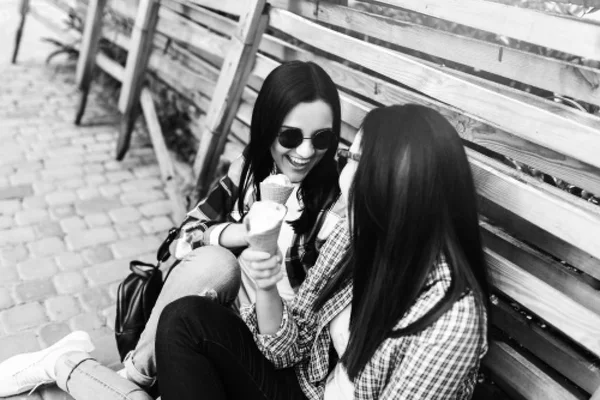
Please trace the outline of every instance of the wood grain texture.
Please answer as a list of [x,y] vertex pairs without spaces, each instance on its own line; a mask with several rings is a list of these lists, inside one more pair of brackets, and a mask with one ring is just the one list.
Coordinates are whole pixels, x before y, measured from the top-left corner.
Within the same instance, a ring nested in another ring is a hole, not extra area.
[[600,71],[573,63],[518,50],[488,42],[437,30],[416,24],[325,3],[315,3],[304,0],[298,1],[300,14],[305,17],[357,32],[410,49],[491,73],[540,88],[595,104],[600,104]]
[[273,8],[271,12],[271,26],[284,31],[309,44],[377,72],[441,101],[454,106],[523,138],[600,168],[600,165],[600,123],[600,119],[587,116],[568,109],[554,106],[542,109],[506,94],[497,92],[455,76],[439,68],[434,68],[399,53],[361,41],[323,27],[286,11]]
[[499,301],[491,307],[491,322],[541,360],[589,393],[593,393],[596,388],[600,386],[600,366],[595,358],[582,354],[581,349],[552,334],[548,329],[543,328],[526,318],[503,301]]
[[85,90],[90,84],[94,65],[95,65],[99,42],[101,37],[102,25],[102,19],[107,0],[90,0],[88,6],[85,23],[80,46],[76,72],[76,83],[80,90]]
[[188,3],[184,3],[174,0],[162,0],[162,6],[171,10],[181,15],[214,31],[227,36],[232,36],[236,28],[236,22],[229,18],[220,15],[205,8],[200,7],[196,5]]
[[464,25],[546,47],[590,59],[600,60],[600,26],[580,20],[536,11],[487,1],[475,0],[424,0],[420,1],[402,0],[370,0],[366,2],[401,8],[418,12]]
[[585,395],[573,389],[568,387],[549,375],[541,365],[537,365],[524,355],[505,343],[495,341],[490,344],[490,348],[484,362],[488,369],[493,372],[492,377],[497,384],[508,393],[519,398],[530,400],[582,400],[587,399]]
[[600,316],[581,305],[564,294],[516,265],[488,249],[485,249],[486,259],[488,263],[492,284],[503,293],[522,305],[591,352],[596,356],[600,356]]

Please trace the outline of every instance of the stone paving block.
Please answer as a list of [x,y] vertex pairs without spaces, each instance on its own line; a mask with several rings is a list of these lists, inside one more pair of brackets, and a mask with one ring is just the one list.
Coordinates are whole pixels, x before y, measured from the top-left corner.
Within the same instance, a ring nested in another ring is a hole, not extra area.
[[12,216],[0,216],[0,230],[6,229],[14,225],[15,223],[15,221]]
[[16,268],[13,266],[8,266],[4,267],[0,267],[0,287],[5,286],[6,286],[15,282],[19,281],[19,277]]
[[64,295],[62,296],[53,297],[48,299],[44,302],[46,309],[48,315],[52,321],[63,321],[67,320],[81,312],[78,301],[75,297],[68,295]]
[[[32,332],[25,332],[8,336],[0,337],[0,363],[8,358],[20,353],[36,351],[40,349],[40,346],[36,334]],[[34,397],[25,397],[26,393],[22,399],[34,400]],[[11,400],[18,398],[14,396]]]
[[74,168],[71,166],[64,166],[56,168],[48,169],[41,171],[42,179],[48,181],[53,181],[64,180],[76,177],[83,175],[83,170],[79,168]]
[[118,288],[121,282],[115,282],[107,286],[107,291],[110,297],[113,301],[116,301],[118,293]]
[[95,265],[104,263],[109,261],[113,259],[112,252],[109,247],[105,245],[97,246],[87,249],[83,250],[81,254],[85,261],[90,265]]
[[37,196],[32,196],[23,198],[22,205],[24,210],[35,209],[43,209],[47,207],[47,204],[45,200],[45,197],[41,195],[35,195]]
[[65,252],[58,255],[55,258],[56,263],[59,268],[64,271],[68,271],[73,270],[80,269],[86,266],[86,262],[81,254],[70,252]]
[[15,285],[13,289],[14,297],[18,304],[27,303],[45,299],[46,298],[56,295],[56,290],[50,279],[38,280],[28,281]]
[[25,226],[33,224],[50,219],[49,218],[49,214],[47,210],[42,208],[36,209],[30,209],[17,212],[14,216],[17,225],[21,226]]
[[109,182],[114,183],[130,180],[134,178],[133,174],[129,171],[122,171],[116,170],[118,171],[114,171],[106,172],[105,175]]
[[0,287],[0,310],[3,310],[8,308],[14,305],[14,301],[12,297],[9,289],[5,287]]
[[86,147],[86,151],[91,152],[96,152],[111,151],[115,148],[113,143],[102,142],[100,143],[94,143],[88,144],[84,147]]
[[42,258],[38,259],[32,258],[18,264],[17,266],[17,270],[21,279],[26,280],[32,280],[48,278],[52,276],[56,273],[58,269],[55,262],[52,258]]
[[87,174],[91,174],[93,173],[95,174],[104,172],[104,168],[103,164],[99,163],[88,163],[83,165],[84,172]]
[[88,186],[92,185],[97,186],[104,184],[108,182],[103,173],[97,173],[93,174],[87,174],[83,177]]
[[148,178],[132,180],[121,183],[121,187],[124,193],[125,192],[141,190],[144,190],[163,187],[163,182],[158,178],[154,178],[150,177],[152,178]]
[[168,231],[169,229],[174,227],[174,225],[170,218],[165,216],[160,216],[150,219],[145,219],[140,222],[142,228],[146,234],[149,234],[161,232]]
[[138,210],[146,217],[151,217],[164,215],[168,215],[172,213],[172,203],[168,200],[154,201],[156,202],[147,203],[139,207]]
[[112,198],[118,195],[122,192],[120,185],[116,184],[106,184],[99,187],[99,190],[102,195],[108,198]]
[[99,227],[81,231],[76,233],[68,234],[65,239],[68,247],[72,250],[79,250],[84,248],[112,242],[117,238],[116,232],[110,227]]
[[12,215],[19,211],[22,207],[21,201],[19,200],[11,199],[13,200],[0,200],[0,215]]
[[149,190],[136,191],[123,193],[120,197],[121,201],[124,205],[136,205],[146,203],[155,202],[153,201],[164,199],[165,195],[163,191],[148,189]]
[[90,184],[83,179],[84,178],[78,177],[77,178],[73,178],[67,179],[61,182],[61,188],[66,189],[76,190],[78,189],[89,185]]
[[138,237],[143,235],[143,231],[141,227],[138,223],[129,223],[127,224],[119,224],[114,226],[120,239],[125,239],[134,237]]
[[5,331],[10,334],[36,327],[43,324],[48,321],[44,308],[38,303],[28,303],[22,305],[16,306],[10,309],[0,312],[0,322],[4,328]]
[[[17,185],[25,185],[28,189],[28,195],[33,194],[33,190],[31,184],[37,180],[38,180],[38,173],[33,171],[29,171],[25,172],[18,171],[9,177],[9,181],[13,187],[17,187]],[[17,197],[23,197],[22,195]]]
[[84,187],[76,190],[77,197],[81,200],[86,200],[94,198],[101,196],[101,193],[97,187]]
[[27,248],[23,245],[17,245],[13,246],[5,247],[0,249],[0,265],[15,266],[19,262],[25,260],[29,254]]
[[113,154],[112,156],[113,151],[107,152],[109,151],[100,151],[102,152],[98,152],[88,153],[86,156],[86,160],[89,162],[103,162],[113,159]]
[[82,271],[92,287],[93,286],[100,286],[124,279],[129,273],[129,265],[127,260],[112,260],[107,262],[86,268]]
[[125,207],[117,209],[110,210],[108,214],[112,220],[115,224],[123,224],[138,221],[142,216],[136,208],[132,207]]
[[113,303],[107,291],[104,287],[93,287],[95,288],[90,288],[84,292],[78,294],[77,296],[80,302],[83,309],[88,312],[98,312],[105,308],[110,306]]
[[66,218],[62,219],[59,223],[63,231],[68,234],[78,232],[87,229],[87,225],[84,220],[80,217],[76,216]]
[[45,197],[47,204],[51,206],[65,205],[74,203],[78,198],[77,194],[73,191],[63,190],[64,191],[59,191],[47,194]]
[[57,237],[61,237],[65,234],[61,227],[59,223],[54,221],[43,221],[38,223],[33,226],[37,237],[41,237],[42,238],[55,236]]
[[71,332],[70,328],[66,323],[62,322],[54,322],[41,326],[38,330],[38,339],[40,342],[42,349],[50,346],[58,341],[63,338]]
[[35,180],[24,182],[14,183],[12,182],[13,176],[9,177],[11,181],[12,186],[8,187],[4,187],[0,188],[0,200],[18,199],[29,196],[33,195],[33,189],[30,183]]
[[75,209],[73,205],[62,205],[64,206],[51,207],[49,210],[51,218],[55,220],[60,220],[70,216],[72,216],[76,214]]
[[41,181],[37,181],[32,183],[32,185],[33,191],[35,195],[42,195],[56,190],[56,184],[52,182]]
[[29,227],[21,227],[4,230],[0,230],[0,247],[8,244],[19,244],[28,243],[35,240],[35,233],[33,228],[28,226]]
[[54,286],[59,294],[72,294],[80,292],[86,290],[87,286],[87,282],[81,272],[75,271],[70,271],[61,273],[53,277]]
[[105,226],[109,225],[112,223],[110,217],[105,213],[97,213],[95,214],[85,215],[84,219],[87,225],[91,228]]
[[155,251],[161,243],[155,236],[146,236],[144,237],[136,237],[118,241],[110,245],[112,251],[116,259],[123,258],[127,258],[145,253],[151,251]]
[[104,326],[103,320],[99,317],[97,311],[89,311],[91,312],[86,312],[73,317],[69,321],[69,327],[74,331],[78,330],[82,330],[87,332],[95,330],[100,328]]
[[107,308],[102,311],[102,313],[106,326],[113,331],[114,331],[115,327],[116,315],[116,306],[112,306]]
[[65,246],[64,242],[61,238],[57,237],[48,237],[28,244],[28,247],[32,255],[37,257],[41,257],[60,254],[65,250]]
[[79,215],[85,215],[108,211],[114,209],[120,208],[123,206],[118,199],[103,197],[97,197],[82,201],[78,201],[75,205],[76,210]]

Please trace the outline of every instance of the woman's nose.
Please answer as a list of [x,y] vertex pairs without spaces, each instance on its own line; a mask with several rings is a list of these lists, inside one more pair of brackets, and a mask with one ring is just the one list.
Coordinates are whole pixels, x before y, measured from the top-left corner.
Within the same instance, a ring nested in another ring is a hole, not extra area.
[[301,144],[296,148],[296,152],[300,157],[305,158],[310,158],[315,152],[315,150],[312,144],[312,140],[308,138],[305,138]]

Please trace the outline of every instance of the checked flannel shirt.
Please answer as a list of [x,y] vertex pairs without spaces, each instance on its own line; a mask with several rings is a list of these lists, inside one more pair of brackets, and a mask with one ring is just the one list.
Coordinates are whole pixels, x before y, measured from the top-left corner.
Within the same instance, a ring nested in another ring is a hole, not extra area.
[[[181,226],[182,232],[187,231],[192,233],[192,247],[196,248],[210,243],[211,234],[218,232],[216,236],[231,222],[241,222],[241,217],[236,200],[244,162],[244,158],[241,156],[232,162],[227,174],[213,187],[207,196],[190,211]],[[346,216],[346,205],[341,196],[336,199],[332,199],[318,215],[317,222],[310,233],[299,235],[294,234],[291,245],[285,256],[285,263],[288,276],[292,288],[297,288],[305,278],[307,272],[316,262],[320,249],[331,232],[338,222]],[[248,211],[256,198],[254,185],[250,185],[244,200],[244,210]]]
[[[469,399],[472,395],[480,362],[487,349],[486,314],[471,293],[467,293],[433,324],[419,333],[403,337],[386,339],[354,381],[354,398],[367,400],[416,399]],[[336,227],[323,247],[319,259],[300,288],[292,304],[285,304],[281,329],[273,335],[259,334],[256,316],[255,304],[242,309],[242,316],[250,329],[261,352],[278,368],[294,367],[301,387],[309,400],[321,400],[324,394],[324,387],[329,369],[329,351],[331,344],[329,322],[351,302],[353,286],[350,282],[328,300],[319,312],[313,312],[312,305],[343,255],[349,243],[349,235],[345,223],[341,222]],[[427,279],[423,290],[414,304],[395,327],[402,328],[423,315],[442,299],[450,284],[451,278],[450,268],[441,256]]]

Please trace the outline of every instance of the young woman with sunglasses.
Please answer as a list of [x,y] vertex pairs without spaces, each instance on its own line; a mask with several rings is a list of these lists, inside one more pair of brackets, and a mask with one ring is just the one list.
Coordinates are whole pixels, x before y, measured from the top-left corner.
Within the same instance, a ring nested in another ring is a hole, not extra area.
[[[346,206],[340,200],[340,193],[335,155],[339,139],[341,122],[339,97],[335,84],[323,69],[314,63],[297,61],[282,64],[267,76],[259,93],[254,107],[250,129],[250,142],[242,156],[233,162],[228,172],[211,191],[188,215],[182,226],[179,244],[191,242],[192,251],[184,256],[168,277],[137,346],[124,361],[125,368],[120,374],[141,387],[150,387],[154,383],[156,375],[155,346],[156,329],[161,311],[171,302],[186,295],[204,295],[218,300],[220,304],[231,305],[240,296],[239,303],[245,304],[255,300],[255,283],[245,274],[246,266],[236,256],[246,245],[246,229],[242,221],[253,202],[261,198],[259,183],[272,174],[285,174],[295,187],[286,205],[288,212],[278,241],[280,253],[279,257],[285,277],[278,283],[277,288],[282,297],[291,302],[297,289],[316,260],[322,245],[339,220],[345,217]],[[51,350],[22,356],[17,360],[0,365],[0,396],[30,390],[36,383],[52,381],[57,378],[53,373],[57,357],[64,349],[88,351],[91,345],[83,332],[76,332]],[[88,371],[101,366],[85,361],[77,374],[71,369],[68,375],[80,377],[96,373]],[[40,369],[40,357],[49,360],[51,375]],[[25,375],[17,379],[10,372],[16,364]],[[99,392],[107,399],[114,398],[99,387]],[[173,244],[170,253],[177,254],[177,244]],[[76,390],[70,393],[77,398],[80,393]],[[59,366],[66,368],[62,357]],[[88,385],[96,386],[91,378]]]
[[472,395],[480,360],[486,352],[488,287],[486,268],[480,237],[473,180],[462,142],[452,125],[433,109],[415,105],[376,108],[364,120],[362,140],[355,141],[347,163],[340,177],[342,192],[349,197],[349,219],[337,225],[292,303],[282,301],[275,286],[282,275],[276,257],[247,248],[242,256],[259,288],[255,304],[242,310],[245,324],[227,308],[199,297],[187,297],[174,302],[164,310],[159,323],[156,348],[162,400],[207,398],[214,399],[309,400],[376,399],[469,399]]

